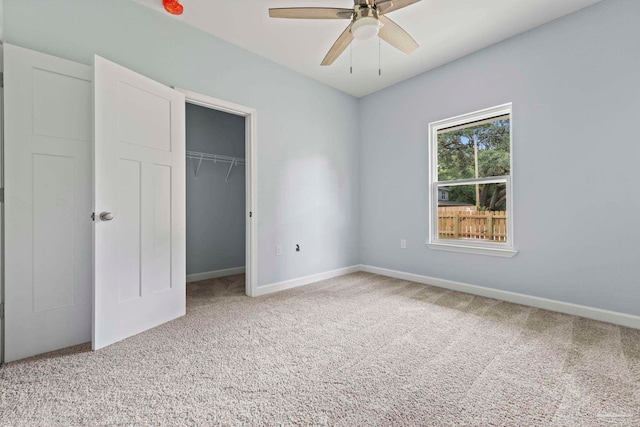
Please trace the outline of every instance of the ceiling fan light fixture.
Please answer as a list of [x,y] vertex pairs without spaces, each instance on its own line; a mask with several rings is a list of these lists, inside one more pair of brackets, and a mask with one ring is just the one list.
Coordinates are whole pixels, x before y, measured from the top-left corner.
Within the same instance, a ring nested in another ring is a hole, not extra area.
[[358,19],[352,24],[351,30],[352,34],[356,40],[367,40],[371,39],[377,35],[379,30],[379,21],[374,17],[370,16],[366,16]]

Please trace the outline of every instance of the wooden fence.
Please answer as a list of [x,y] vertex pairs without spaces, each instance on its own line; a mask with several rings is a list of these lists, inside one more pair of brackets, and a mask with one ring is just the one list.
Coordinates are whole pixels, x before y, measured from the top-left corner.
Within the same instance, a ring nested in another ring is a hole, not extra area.
[[440,214],[445,213],[461,212],[465,213],[470,212],[476,212],[477,210],[476,206],[472,206],[464,205],[462,206],[440,206],[438,207],[438,211]]
[[444,239],[464,239],[487,240],[498,242],[507,242],[507,215],[506,211],[483,211],[461,212],[447,212],[439,208],[438,217],[438,228],[439,238]]

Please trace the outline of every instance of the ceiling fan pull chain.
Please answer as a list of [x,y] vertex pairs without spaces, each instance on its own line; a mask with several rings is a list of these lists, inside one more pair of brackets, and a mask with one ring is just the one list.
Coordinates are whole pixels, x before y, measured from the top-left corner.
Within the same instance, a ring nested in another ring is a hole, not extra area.
[[350,74],[353,74],[352,57],[352,44],[350,44]]
[[380,37],[378,38],[379,44],[379,62],[379,76],[381,76],[381,44]]

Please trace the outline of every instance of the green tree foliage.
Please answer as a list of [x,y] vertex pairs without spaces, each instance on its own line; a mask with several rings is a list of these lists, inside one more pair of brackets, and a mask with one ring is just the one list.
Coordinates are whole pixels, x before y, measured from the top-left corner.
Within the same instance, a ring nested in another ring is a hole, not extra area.
[[[438,135],[438,181],[443,181],[476,178],[475,164],[475,147],[477,147],[478,172],[476,177],[486,177],[510,175],[510,119],[500,119],[492,122],[449,131],[441,131]],[[467,203],[475,205],[481,210],[506,210],[506,188],[504,184],[479,184],[479,198],[476,202],[476,185],[455,186],[449,187],[449,200]]]

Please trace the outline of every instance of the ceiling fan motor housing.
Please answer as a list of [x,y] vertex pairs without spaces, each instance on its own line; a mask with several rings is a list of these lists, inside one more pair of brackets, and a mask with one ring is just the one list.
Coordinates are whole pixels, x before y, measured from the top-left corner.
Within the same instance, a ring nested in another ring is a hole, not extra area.
[[354,21],[351,27],[351,31],[354,37],[359,40],[366,40],[375,37],[378,33],[380,25],[377,10],[369,5],[356,5],[355,8]]

